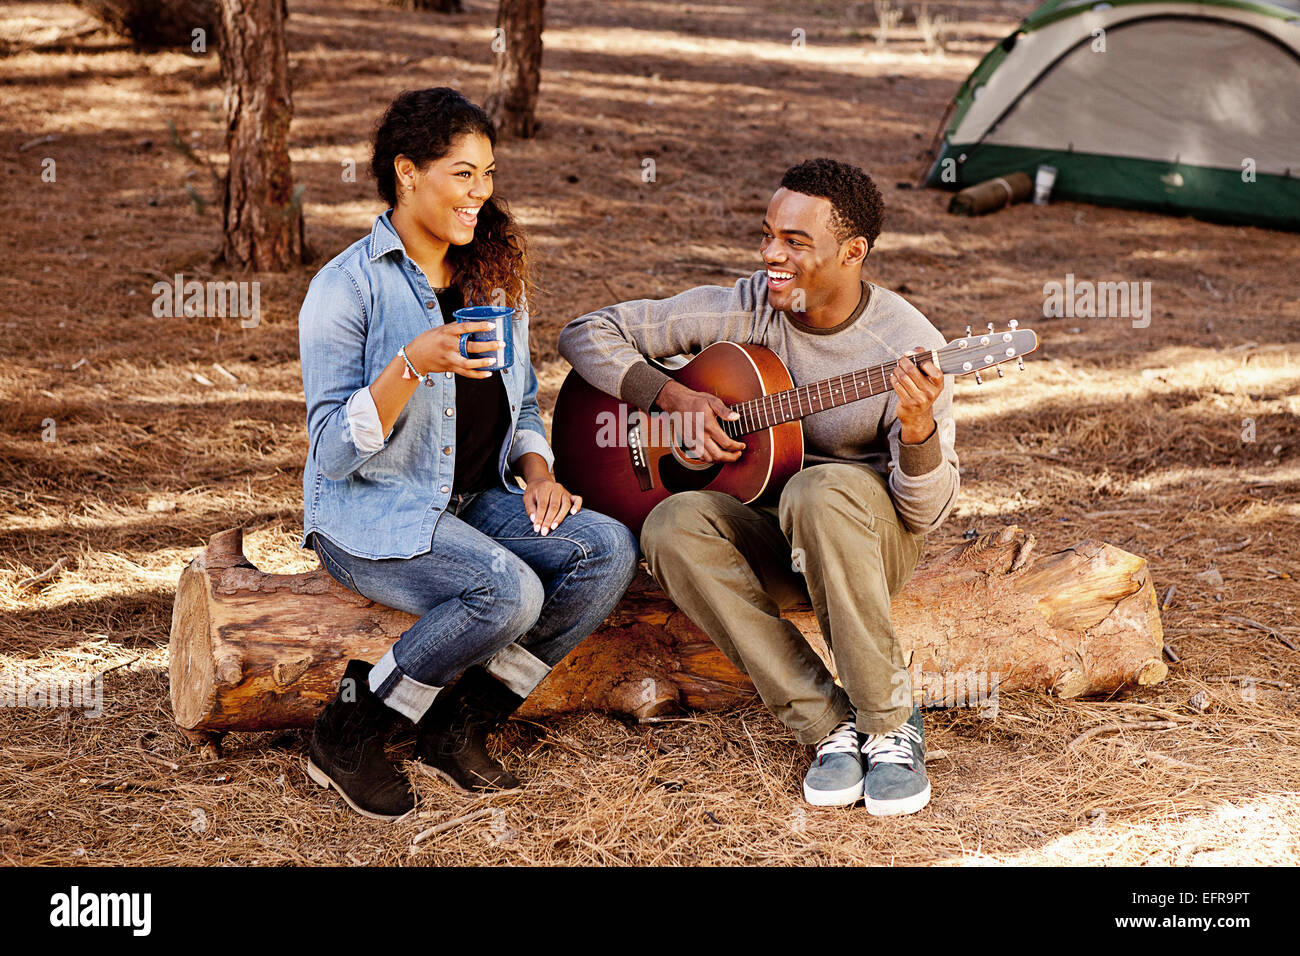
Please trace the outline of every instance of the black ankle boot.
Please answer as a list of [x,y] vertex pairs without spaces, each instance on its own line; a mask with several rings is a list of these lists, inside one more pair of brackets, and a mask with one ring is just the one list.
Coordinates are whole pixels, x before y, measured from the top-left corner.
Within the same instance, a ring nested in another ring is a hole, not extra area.
[[474,666],[465,671],[455,685],[441,692],[419,722],[415,757],[440,776],[461,789],[471,791],[508,790],[520,788],[520,780],[489,757],[486,747],[487,735],[498,728],[523,700],[480,666]]
[[384,749],[388,732],[401,717],[372,693],[367,682],[371,665],[361,660],[350,660],[335,700],[328,704],[315,723],[309,748],[308,775],[319,785],[337,790],[349,806],[365,817],[394,821],[414,808],[415,802],[407,781],[386,758]]

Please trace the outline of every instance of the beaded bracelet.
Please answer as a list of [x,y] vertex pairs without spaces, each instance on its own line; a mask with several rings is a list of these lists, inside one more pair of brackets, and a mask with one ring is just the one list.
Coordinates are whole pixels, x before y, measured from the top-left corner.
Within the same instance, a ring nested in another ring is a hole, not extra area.
[[406,354],[404,346],[399,349],[398,355],[402,358],[406,365],[406,371],[403,372],[402,377],[406,379],[413,377],[418,380],[422,380],[427,387],[431,387],[436,383],[432,372],[423,375],[417,371]]

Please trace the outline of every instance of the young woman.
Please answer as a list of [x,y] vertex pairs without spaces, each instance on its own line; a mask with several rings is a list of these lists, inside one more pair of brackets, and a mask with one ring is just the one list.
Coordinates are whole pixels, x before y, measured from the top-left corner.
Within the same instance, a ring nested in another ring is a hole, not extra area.
[[[404,716],[417,724],[416,758],[461,788],[476,790],[518,787],[517,779],[489,757],[485,741],[558,661],[601,623],[625,591],[634,573],[638,545],[624,525],[587,509],[554,479],[528,346],[528,260],[518,231],[504,206],[493,198],[495,130],[484,112],[451,88],[403,92],[389,107],[374,135],[372,169],[388,209],[369,233],[334,258],[314,277],[299,315],[300,347],[310,446],[304,473],[304,538],[336,581],[375,601],[420,616],[375,666],[350,660],[337,695],[314,725],[307,772],[365,816],[394,820],[415,806],[408,784],[383,755],[387,734]],[[513,305],[513,365],[486,372],[502,342],[468,343],[469,359],[459,352],[460,335],[494,327],[488,323],[456,323],[451,314],[462,305]]]

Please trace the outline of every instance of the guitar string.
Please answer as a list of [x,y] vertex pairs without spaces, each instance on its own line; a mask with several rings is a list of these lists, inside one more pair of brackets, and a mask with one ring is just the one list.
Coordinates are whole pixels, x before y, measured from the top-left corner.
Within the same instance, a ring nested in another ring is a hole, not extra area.
[[[835,400],[833,391],[822,392],[829,388],[828,379],[776,393],[770,393],[732,405],[732,410],[740,412],[743,419],[722,423],[730,438],[754,431],[758,431],[836,406],[826,404]],[[886,363],[839,376],[841,380],[848,378],[853,382],[855,393],[854,402],[860,398],[860,386],[864,377],[868,391],[867,398],[889,390],[888,377],[897,367],[898,359]],[[800,393],[807,393],[811,410],[805,414],[802,410],[802,398]],[[799,404],[799,414],[795,415],[791,405],[792,395]],[[813,407],[813,388],[817,389],[817,401],[822,407]],[[735,428],[744,422],[753,423],[741,430]],[[879,375],[879,386],[872,379],[873,375]],[[842,389],[843,394],[847,397],[848,389]],[[782,401],[786,405],[783,412]]]
[[[866,384],[868,391],[866,398],[889,392],[888,376],[898,367],[899,358],[879,365],[774,393],[770,393],[730,406],[742,416],[736,421],[721,421],[724,432],[733,439],[752,432],[760,431],[833,407],[862,399],[861,385]],[[949,346],[935,351],[940,357],[967,351]],[[845,400],[836,404],[835,388],[830,383],[837,378],[840,383],[840,392]],[[848,378],[854,388],[854,398],[848,399],[848,388],[842,383]],[[807,412],[803,412],[803,400],[806,395],[811,409]],[[872,378],[879,375],[879,386]],[[792,403],[797,403],[797,414]]]

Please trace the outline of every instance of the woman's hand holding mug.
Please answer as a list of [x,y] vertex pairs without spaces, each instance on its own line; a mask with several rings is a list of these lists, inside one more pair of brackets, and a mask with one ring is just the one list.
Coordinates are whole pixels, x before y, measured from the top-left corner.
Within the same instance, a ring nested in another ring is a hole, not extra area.
[[[453,322],[423,332],[406,347],[406,353],[411,362],[421,374],[451,372],[473,378],[488,378],[492,373],[481,369],[494,363],[493,357],[477,358],[466,358],[460,352],[460,339],[467,333],[493,330],[495,323],[485,322]],[[468,341],[465,349],[472,354],[497,351],[505,347],[501,341],[483,342]]]

